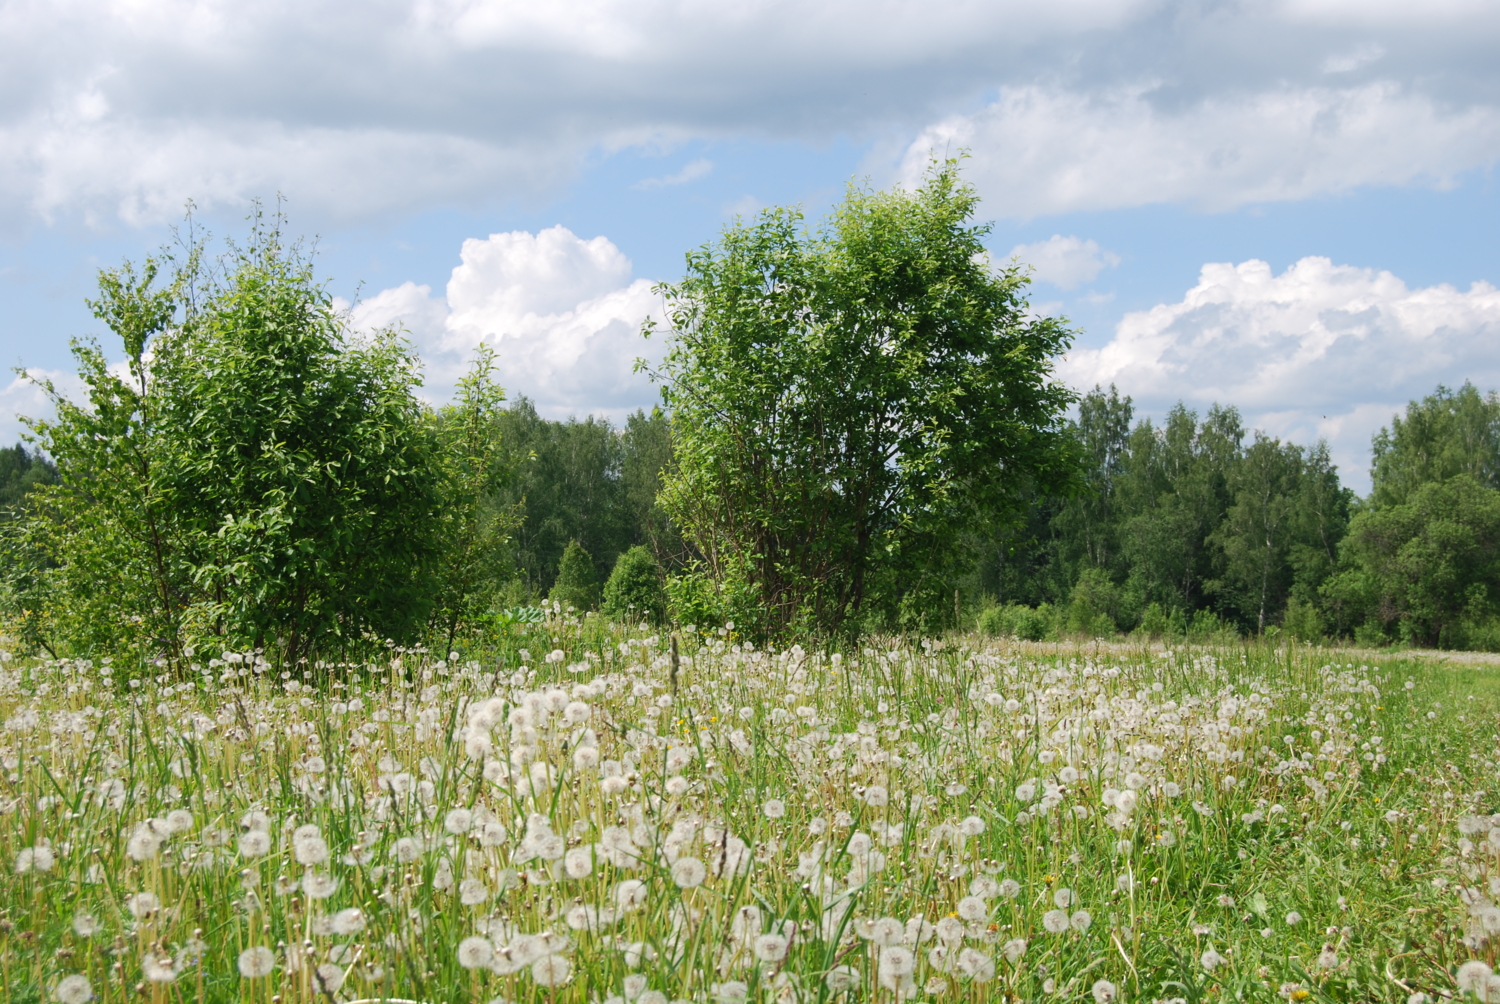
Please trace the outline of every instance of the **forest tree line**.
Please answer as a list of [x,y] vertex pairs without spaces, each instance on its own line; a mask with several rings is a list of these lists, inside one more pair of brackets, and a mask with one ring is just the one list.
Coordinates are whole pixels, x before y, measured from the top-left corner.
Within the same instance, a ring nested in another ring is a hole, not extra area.
[[0,450],[0,611],[22,644],[57,656],[122,652],[183,666],[200,646],[263,650],[283,662],[355,658],[375,645],[449,645],[539,609],[734,630],[747,639],[978,629],[1031,639],[1130,632],[1169,637],[1279,636],[1500,649],[1500,397],[1466,385],[1415,401],[1374,439],[1370,497],[1345,489],[1323,443],[1306,447],[1247,430],[1232,405],[1138,421],[1129,398],[1101,387],[1080,396],[1054,380],[1051,363],[1073,338],[1065,322],[1030,313],[1023,269],[989,262],[974,193],[943,163],[916,190],[851,191],[833,214],[814,228],[795,209],[769,209],[688,255],[684,280],[662,286],[669,348],[657,373],[664,405],[615,425],[599,418],[550,420],[494,382],[495,351],[482,345],[451,403],[434,408],[420,401],[421,363],[398,331],[354,332],[280,221],[254,217],[249,238],[211,259],[200,242],[102,272],[92,310],[121,343],[124,365],[92,339],[73,342],[84,398],[74,400],[43,380],[55,417],[26,420],[35,446]]

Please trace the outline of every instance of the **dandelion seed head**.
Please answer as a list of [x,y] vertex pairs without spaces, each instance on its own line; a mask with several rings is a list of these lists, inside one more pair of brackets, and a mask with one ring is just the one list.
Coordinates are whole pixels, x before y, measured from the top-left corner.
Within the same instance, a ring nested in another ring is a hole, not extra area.
[[53,1000],[58,1004],[86,1004],[93,999],[94,995],[91,984],[86,975],[80,974],[72,974],[61,979],[54,987],[52,992]]
[[674,883],[680,888],[684,889],[693,888],[702,884],[707,876],[707,868],[701,860],[694,857],[685,856],[680,858],[671,866],[671,876]]

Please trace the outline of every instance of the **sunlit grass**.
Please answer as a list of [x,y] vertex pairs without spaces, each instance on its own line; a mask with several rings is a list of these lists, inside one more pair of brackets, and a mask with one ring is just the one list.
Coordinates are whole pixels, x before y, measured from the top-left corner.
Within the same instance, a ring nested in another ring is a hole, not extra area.
[[[719,636],[682,635],[676,672],[667,638],[590,622],[516,626],[514,636],[444,661],[420,652],[302,675],[258,664],[254,653],[205,656],[183,681],[154,668],[8,660],[0,677],[0,976],[6,1001],[298,1001],[397,998],[420,1001],[997,1000],[1390,1000],[1455,994],[1461,964],[1494,961],[1497,770],[1500,671],[1393,660],[1368,665],[1311,649],[1051,650],[965,639],[911,646],[887,642],[841,653],[756,651]],[[1471,966],[1462,979],[1488,995],[1487,971]]]

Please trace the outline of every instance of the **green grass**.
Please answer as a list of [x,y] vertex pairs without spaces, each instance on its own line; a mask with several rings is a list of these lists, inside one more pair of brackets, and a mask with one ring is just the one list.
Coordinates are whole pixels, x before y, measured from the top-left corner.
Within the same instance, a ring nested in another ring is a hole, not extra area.
[[[134,667],[6,660],[0,680],[0,979],[3,1004],[51,999],[80,973],[98,1001],[549,1001],[1036,1001],[1406,1001],[1412,993],[1453,994],[1459,964],[1496,958],[1484,924],[1497,863],[1486,815],[1500,807],[1496,740],[1500,671],[1391,658],[1367,665],[1307,648],[1047,649],[963,637],[914,647],[887,641],[842,653],[752,651],[721,637],[684,636],[675,688],[667,640],[591,622],[515,625],[509,637],[448,662],[414,651],[312,680],[215,658],[182,681]],[[271,951],[273,972],[245,979],[237,960],[256,945]],[[265,827],[268,845],[261,857],[240,852],[246,827]],[[673,881],[690,857],[705,864],[706,880],[687,889]],[[1104,803],[1116,790],[1134,793],[1130,812]]]

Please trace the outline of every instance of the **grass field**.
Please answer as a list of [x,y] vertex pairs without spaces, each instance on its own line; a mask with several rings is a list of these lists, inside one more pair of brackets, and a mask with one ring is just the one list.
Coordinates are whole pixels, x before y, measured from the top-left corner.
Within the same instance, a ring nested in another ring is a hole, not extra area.
[[1420,1001],[1469,994],[1500,1001],[1495,965],[1500,893],[1499,669],[1292,649],[1038,649],[962,638],[911,646],[887,642],[847,652],[757,651],[720,636],[683,635],[676,667],[667,638],[590,623],[533,625],[483,651],[440,659],[412,651],[305,680],[241,654],[215,653],[183,680],[120,665],[5,659],[0,677],[0,1001],[38,1001],[522,1001],[666,1004],[670,1001]]

